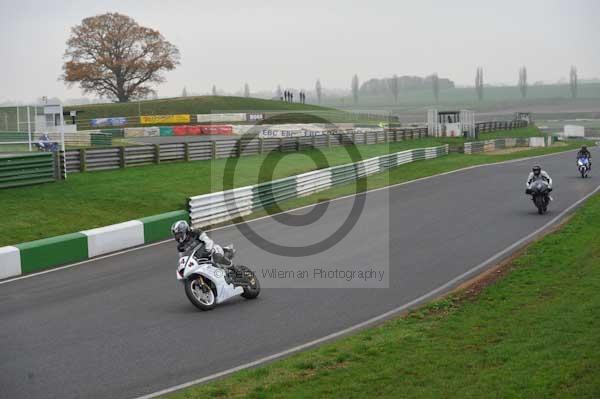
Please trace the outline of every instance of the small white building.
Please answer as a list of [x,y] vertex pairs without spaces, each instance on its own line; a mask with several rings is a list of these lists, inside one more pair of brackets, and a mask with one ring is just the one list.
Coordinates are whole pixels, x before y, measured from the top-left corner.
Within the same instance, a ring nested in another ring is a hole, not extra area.
[[428,112],[428,135],[436,137],[461,137],[465,136],[471,138],[475,137],[475,121],[474,112],[469,110],[453,111],[439,111],[435,109],[430,109]]
[[78,127],[74,124],[68,125],[64,124],[63,107],[59,104],[53,105],[49,104],[44,106],[43,107],[43,113],[36,113],[35,118],[35,133],[59,133],[61,130],[61,120],[64,125],[64,133],[75,133]]
[[564,125],[564,127],[563,136],[568,137],[585,137],[585,128],[584,126],[574,125]]

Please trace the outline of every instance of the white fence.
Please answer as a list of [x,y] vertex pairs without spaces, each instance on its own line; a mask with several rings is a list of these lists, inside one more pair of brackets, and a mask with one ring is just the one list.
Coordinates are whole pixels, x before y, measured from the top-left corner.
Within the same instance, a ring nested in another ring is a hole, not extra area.
[[505,138],[481,141],[473,142],[468,142],[464,144],[464,153],[468,154],[488,152],[506,148],[523,147],[543,147],[552,145],[553,139],[550,135],[545,137],[535,137],[513,138]]

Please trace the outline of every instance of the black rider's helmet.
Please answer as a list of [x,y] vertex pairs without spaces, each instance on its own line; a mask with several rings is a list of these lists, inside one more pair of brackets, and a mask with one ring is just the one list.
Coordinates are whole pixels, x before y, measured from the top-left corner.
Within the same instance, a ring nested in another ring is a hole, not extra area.
[[190,229],[189,225],[186,221],[182,220],[181,220],[174,223],[171,228],[171,231],[176,241],[180,243],[184,242],[187,238],[190,231]]
[[541,167],[539,165],[535,165],[532,167],[532,171],[535,176],[539,176],[541,172]]
[[587,151],[587,146],[585,145],[583,145],[581,149],[581,151]]

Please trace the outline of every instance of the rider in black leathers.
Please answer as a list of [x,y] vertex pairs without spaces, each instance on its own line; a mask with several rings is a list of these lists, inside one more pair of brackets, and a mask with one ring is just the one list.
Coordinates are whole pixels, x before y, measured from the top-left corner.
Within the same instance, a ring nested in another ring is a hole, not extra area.
[[181,220],[173,224],[171,230],[174,237],[177,242],[177,249],[181,256],[188,256],[200,243],[204,243],[204,253],[200,254],[196,254],[197,257],[212,258],[215,263],[223,267],[228,267],[232,266],[232,259],[235,253],[232,247],[222,247],[214,242],[207,234],[200,229],[192,230],[186,221]]

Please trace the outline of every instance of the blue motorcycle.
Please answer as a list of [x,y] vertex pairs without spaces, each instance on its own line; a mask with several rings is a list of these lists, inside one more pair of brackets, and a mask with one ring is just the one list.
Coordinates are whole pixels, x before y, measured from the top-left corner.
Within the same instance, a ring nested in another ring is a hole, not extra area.
[[59,150],[59,146],[57,142],[52,142],[48,134],[45,134],[40,137],[38,142],[36,143],[35,144],[38,150],[38,151],[45,152],[56,152]]
[[577,163],[579,172],[580,172],[582,178],[587,178],[590,169],[589,160],[587,157],[582,157],[578,159]]

